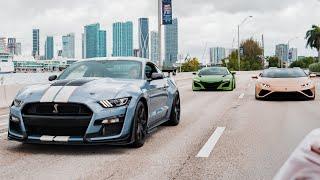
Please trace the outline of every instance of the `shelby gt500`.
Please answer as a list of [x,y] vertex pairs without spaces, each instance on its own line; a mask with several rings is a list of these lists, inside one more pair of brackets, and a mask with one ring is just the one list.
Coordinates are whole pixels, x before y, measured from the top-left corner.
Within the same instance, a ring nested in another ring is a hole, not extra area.
[[28,143],[61,144],[94,144],[131,145],[135,147],[140,147],[144,144],[147,133],[151,132],[154,128],[164,123],[171,125],[178,125],[180,118],[180,101],[179,92],[173,79],[164,75],[155,64],[145,59],[135,58],[103,58],[83,60],[72,65],[64,71],[61,75],[48,77],[52,83],[41,85],[33,85],[25,88],[20,91],[15,98],[10,109],[8,135],[8,139]]

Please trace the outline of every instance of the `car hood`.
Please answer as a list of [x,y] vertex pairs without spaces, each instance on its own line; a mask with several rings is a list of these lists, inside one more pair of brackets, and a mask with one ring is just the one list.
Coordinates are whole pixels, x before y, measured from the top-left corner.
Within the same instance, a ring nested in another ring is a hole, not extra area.
[[212,75],[208,76],[199,76],[195,77],[195,79],[200,80],[202,82],[217,82],[225,80],[229,80],[232,79],[232,75],[225,75],[227,76],[219,75]]
[[307,77],[301,77],[299,78],[260,78],[258,82],[267,84],[273,87],[301,87],[301,85],[306,84],[310,82],[313,82]]
[[21,90],[18,94],[16,98],[23,101],[42,102],[81,102],[88,101],[88,99],[95,100],[103,100],[119,98],[124,97],[129,97],[133,96],[141,91],[141,87],[144,81],[142,80],[123,80],[108,78],[102,78],[98,79],[90,79],[68,80],[62,80],[56,81],[52,84],[36,85],[29,86]]

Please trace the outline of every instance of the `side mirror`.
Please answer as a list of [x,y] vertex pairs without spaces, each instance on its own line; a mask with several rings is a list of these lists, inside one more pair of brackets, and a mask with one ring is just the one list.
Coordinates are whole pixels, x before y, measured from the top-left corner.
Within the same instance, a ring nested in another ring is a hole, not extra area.
[[258,76],[252,76],[252,79],[258,79]]
[[318,76],[315,74],[310,74],[310,76],[309,74],[310,78],[314,78]]
[[164,75],[161,73],[152,73],[151,78],[151,80],[155,80],[164,79]]
[[57,79],[57,75],[53,75],[48,78],[49,81],[53,81]]
[[194,72],[191,74],[195,75],[198,73]]

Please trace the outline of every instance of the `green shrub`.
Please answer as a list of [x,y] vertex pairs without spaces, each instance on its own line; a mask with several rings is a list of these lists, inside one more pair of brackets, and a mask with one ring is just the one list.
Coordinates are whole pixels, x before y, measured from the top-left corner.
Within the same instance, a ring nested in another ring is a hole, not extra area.
[[311,64],[309,67],[309,70],[312,72],[320,72],[320,63],[313,63],[315,64]]

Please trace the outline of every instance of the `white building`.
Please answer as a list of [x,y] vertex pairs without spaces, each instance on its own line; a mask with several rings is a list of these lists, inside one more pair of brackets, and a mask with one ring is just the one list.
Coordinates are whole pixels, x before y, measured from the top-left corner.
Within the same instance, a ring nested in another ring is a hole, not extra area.
[[222,64],[222,61],[225,57],[226,59],[226,49],[222,47],[213,47],[215,48],[210,48],[210,64],[216,65],[218,64]]
[[158,63],[159,59],[159,39],[158,32],[154,31],[151,31],[151,37],[150,42],[151,46],[150,50],[151,48],[151,61],[157,64],[160,64]]
[[0,53],[2,52],[4,52],[2,53],[7,52],[7,48],[6,39],[5,37],[0,37]]
[[289,53],[289,54],[288,58],[290,62],[293,62],[298,60],[298,49],[296,48],[290,48]]
[[70,34],[65,35],[67,36],[62,36],[62,57],[69,58],[75,58],[75,37],[74,33],[70,33]]

